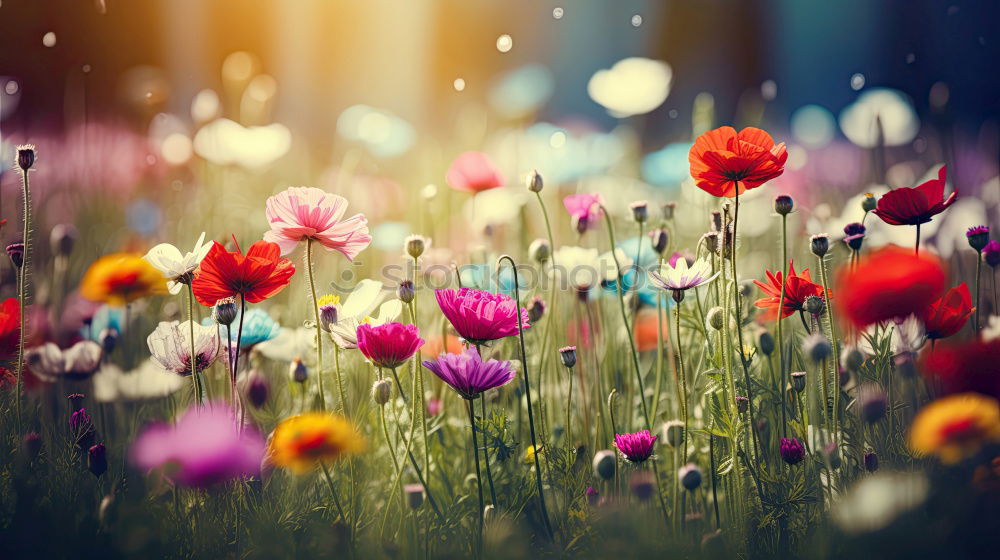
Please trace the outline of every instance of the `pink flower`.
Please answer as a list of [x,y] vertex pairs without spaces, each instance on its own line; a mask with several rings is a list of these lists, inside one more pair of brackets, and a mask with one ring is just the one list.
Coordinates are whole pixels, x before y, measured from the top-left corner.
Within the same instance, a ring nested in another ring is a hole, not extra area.
[[[442,312],[462,338],[474,344],[479,344],[518,334],[518,305],[510,296],[472,289],[463,288],[459,290],[436,290],[435,296]],[[524,329],[530,328],[527,309],[520,308],[521,323]]]
[[640,463],[645,461],[652,455],[654,444],[657,438],[656,436],[652,436],[648,430],[644,430],[633,434],[615,434],[615,447],[624,455],[626,459],[634,463]]
[[132,463],[145,470],[164,468],[164,475],[179,485],[194,487],[205,487],[231,479],[258,474],[265,449],[265,442],[259,433],[250,425],[239,429],[237,415],[225,404],[215,403],[209,406],[189,408],[174,426],[161,423],[152,424],[141,433],[131,448],[130,454]]
[[586,193],[570,195],[564,198],[563,202],[566,209],[571,216],[573,225],[581,235],[587,230],[595,228],[599,225],[599,221],[603,214],[601,207],[604,203],[602,197],[598,194]]
[[487,390],[505,385],[514,379],[515,373],[510,363],[491,359],[484,362],[476,348],[472,347],[461,354],[451,354],[443,353],[434,361],[427,360],[423,362],[424,367],[430,370],[462,396],[466,399],[474,399]]
[[329,250],[339,251],[351,261],[371,243],[366,217],[360,213],[342,221],[348,205],[346,198],[311,187],[292,187],[266,200],[266,215],[272,229],[264,234],[264,240],[278,244],[282,255],[290,253],[301,240],[313,239]]
[[383,325],[373,327],[368,324],[361,324],[357,329],[357,345],[362,354],[378,367],[395,368],[405,363],[426,342],[419,337],[419,329],[412,325],[404,325],[400,323],[388,323]]
[[505,185],[505,178],[492,161],[484,152],[463,152],[453,161],[446,174],[446,182],[454,189],[467,192],[476,193]]

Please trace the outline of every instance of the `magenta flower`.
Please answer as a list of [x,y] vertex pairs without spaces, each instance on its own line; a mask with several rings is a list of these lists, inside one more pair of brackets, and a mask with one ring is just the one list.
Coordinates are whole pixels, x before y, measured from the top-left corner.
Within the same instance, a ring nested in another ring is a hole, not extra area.
[[780,441],[780,447],[779,452],[782,459],[791,466],[802,461],[805,456],[805,450],[803,445],[795,438],[786,438],[782,437]]
[[982,259],[992,268],[997,268],[1000,264],[1000,242],[991,239],[984,247],[982,251]]
[[492,161],[485,153],[471,151],[460,154],[451,164],[446,174],[446,181],[448,185],[457,190],[466,192],[477,193],[505,185],[505,178]]
[[[494,294],[486,291],[463,288],[459,290],[435,290],[435,296],[442,312],[462,338],[474,344],[480,344],[518,334],[518,305],[511,297],[501,294]],[[524,329],[530,328],[528,312],[522,307],[520,311],[521,323]]]
[[422,365],[434,373],[463,397],[470,400],[474,399],[487,390],[505,385],[514,379],[515,372],[510,362],[491,359],[483,362],[477,348],[471,347],[461,354],[442,353],[435,361],[425,360]]
[[642,463],[652,455],[654,446],[657,436],[652,436],[648,430],[644,430],[633,434],[615,434],[615,446],[628,461],[635,463]]
[[599,221],[603,214],[601,207],[604,203],[602,197],[598,194],[583,193],[566,196],[563,200],[564,206],[571,216],[573,225],[580,234],[599,225]]
[[246,426],[239,430],[237,415],[225,404],[215,403],[208,406],[189,408],[174,426],[158,423],[152,424],[141,433],[132,446],[130,452],[132,463],[145,470],[163,468],[164,475],[179,485],[193,487],[206,487],[231,479],[258,474],[265,449],[264,439],[252,426]]
[[292,187],[267,199],[266,213],[271,229],[263,235],[264,240],[278,244],[283,255],[292,252],[298,242],[310,239],[317,241],[328,250],[337,250],[351,261],[371,243],[366,217],[360,213],[343,220],[348,204],[345,198],[311,187]]
[[368,324],[361,324],[357,329],[357,346],[364,356],[377,366],[391,369],[399,366],[406,362],[425,342],[419,335],[419,329],[412,325],[407,325],[393,322],[374,327]]

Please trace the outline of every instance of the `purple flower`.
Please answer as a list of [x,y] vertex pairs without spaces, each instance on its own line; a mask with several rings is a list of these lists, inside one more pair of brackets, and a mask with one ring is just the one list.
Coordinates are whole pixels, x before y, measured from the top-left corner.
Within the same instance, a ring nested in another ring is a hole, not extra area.
[[985,246],[989,243],[989,226],[981,225],[969,228],[966,234],[969,245],[975,250],[981,252]]
[[463,397],[471,400],[487,390],[505,385],[514,379],[515,372],[510,362],[493,360],[482,361],[478,351],[473,347],[460,354],[442,353],[435,361],[425,360],[422,365],[434,373]]
[[106,447],[102,442],[89,448],[87,461],[88,463],[88,468],[95,477],[100,477],[107,471],[108,465],[106,453]]
[[780,455],[783,460],[790,465],[793,465],[802,461],[805,456],[805,450],[802,444],[795,438],[786,438],[782,437],[780,441]]
[[564,206],[571,216],[573,225],[578,232],[582,235],[586,230],[597,227],[599,220],[603,215],[601,208],[603,200],[599,194],[581,193],[567,196],[563,200]]
[[419,337],[419,329],[412,325],[404,325],[400,323],[388,323],[383,325],[373,327],[367,324],[360,325],[357,329],[357,345],[362,354],[378,367],[394,369],[407,361],[426,342]]
[[70,417],[69,424],[72,429],[76,431],[88,429],[92,427],[92,417],[86,412],[85,408],[80,408],[80,409],[72,413]]
[[597,490],[592,487],[588,487],[585,492],[588,502],[590,506],[596,506],[599,500],[600,495],[598,490]]
[[[463,288],[459,290],[436,290],[435,296],[442,312],[454,327],[459,336],[476,345],[518,334],[518,305],[510,296],[472,289]],[[520,311],[521,322],[524,329],[530,328],[528,312],[523,307]]]
[[165,467],[163,474],[181,486],[204,487],[235,478],[258,474],[266,445],[260,434],[251,426],[245,426],[240,431],[237,415],[225,404],[215,403],[208,406],[189,408],[174,426],[156,423],[146,428],[133,444],[131,450],[131,461],[142,469],[149,470]]
[[657,438],[656,436],[652,436],[648,430],[644,430],[633,434],[615,434],[615,446],[626,459],[634,463],[640,463],[645,461],[652,455],[654,444]]
[[1000,242],[991,239],[984,247],[982,251],[982,259],[992,268],[997,268],[1000,264]]

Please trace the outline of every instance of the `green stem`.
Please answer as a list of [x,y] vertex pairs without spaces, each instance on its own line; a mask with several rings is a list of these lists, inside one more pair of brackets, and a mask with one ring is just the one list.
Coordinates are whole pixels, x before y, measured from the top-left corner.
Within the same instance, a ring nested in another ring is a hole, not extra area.
[[[328,466],[322,461],[320,465],[326,481],[330,490],[332,498],[339,514],[344,523],[348,525],[349,529],[351,529],[349,519],[345,514],[337,493],[335,485],[329,472]],[[349,537],[352,542],[354,537],[352,529]]]
[[779,357],[779,374],[780,382],[778,394],[782,396],[781,400],[782,406],[782,436],[787,438],[787,399],[783,397],[787,381],[785,376],[786,372],[784,355],[783,330],[782,326],[783,318],[783,306],[785,294],[785,286],[788,282],[787,233],[787,215],[782,213],[781,220],[782,264],[782,276],[777,317],[777,346]]
[[756,452],[760,453],[761,449],[757,436],[753,389],[749,372],[748,363],[743,345],[742,324],[742,305],[737,273],[737,250],[736,245],[738,228],[739,208],[740,210],[738,181],[736,185],[735,208],[733,227],[733,236],[731,254],[731,261],[734,291],[736,322],[738,339],[737,344],[746,386],[749,409],[749,418],[753,443]]
[[[684,370],[682,355],[682,345],[676,344],[676,351],[681,389],[682,396],[681,407],[684,418],[683,450],[682,461],[687,461],[688,456],[689,424],[688,397],[688,393],[686,379],[686,374]],[[680,313],[681,303],[676,301],[675,312],[675,319],[676,339],[680,341]]]
[[567,394],[566,419],[565,424],[566,440],[567,450],[572,452],[571,417],[572,406],[573,386],[573,368],[567,368],[569,375],[569,388]]
[[24,359],[27,327],[25,319],[26,315],[27,297],[28,292],[27,283],[27,272],[30,267],[30,231],[31,211],[29,177],[29,169],[22,170],[23,207],[22,242],[24,246],[23,260],[19,272],[18,290],[19,318],[18,352],[17,356],[15,401],[18,432],[19,438],[22,431],[23,420],[22,415],[22,403]]
[[321,410],[326,412],[325,394],[324,390],[322,366],[323,362],[323,355],[322,351],[323,345],[322,328],[314,275],[312,252],[313,238],[307,238],[306,249],[306,257],[307,277],[313,304],[316,338],[316,355],[317,361],[316,366]]
[[833,383],[834,399],[833,408],[833,422],[835,442],[839,442],[840,429],[839,418],[839,409],[841,388],[840,385],[840,367],[839,362],[840,358],[839,345],[833,306],[830,301],[829,284],[825,260],[820,257],[819,262],[822,282],[824,290],[824,298],[826,301],[826,310],[829,330],[833,353],[834,366],[833,371]]
[[975,301],[974,334],[978,334],[980,327],[980,289],[981,267],[982,263],[981,252],[977,252],[977,261],[975,283],[975,291],[976,289]]
[[[490,492],[491,502],[494,507],[498,507],[498,502],[490,464],[489,449],[484,437],[483,455],[484,455],[486,471]],[[486,410],[485,395],[481,395],[480,401],[481,403],[481,411],[484,423],[486,420]]]
[[481,476],[481,472],[478,447],[478,439],[476,433],[475,418],[472,400],[467,400],[472,440],[472,445],[476,472],[476,476],[478,492],[478,534],[475,540],[477,552],[481,547],[484,528],[484,512],[485,506]]
[[193,290],[190,280],[187,284],[188,288],[188,296],[187,300],[188,306],[188,317],[190,325],[190,365],[192,372],[192,378],[195,398],[198,404],[204,403],[204,395],[199,376],[194,336],[194,301]]

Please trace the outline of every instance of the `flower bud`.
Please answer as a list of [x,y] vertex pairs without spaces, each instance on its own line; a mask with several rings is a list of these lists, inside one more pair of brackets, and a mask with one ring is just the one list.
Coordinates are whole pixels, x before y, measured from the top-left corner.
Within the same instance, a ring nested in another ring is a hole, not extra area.
[[865,355],[856,346],[848,346],[843,349],[841,353],[841,362],[849,371],[858,371],[865,361]]
[[866,213],[870,212],[876,209],[877,205],[877,201],[872,193],[866,193],[863,198],[861,202],[862,209]]
[[984,248],[981,254],[982,260],[994,270],[1000,265],[1000,242],[992,239]]
[[707,314],[706,319],[707,324],[713,329],[718,331],[724,327],[725,317],[725,313],[723,307],[715,306],[710,309]]
[[551,246],[547,240],[539,238],[532,242],[529,247],[529,256],[534,262],[541,263],[548,261],[551,256],[552,251]]
[[720,211],[712,211],[710,215],[710,223],[711,231],[718,232],[722,231],[723,224],[722,215]]
[[630,204],[630,208],[632,212],[633,218],[637,223],[645,223],[648,219],[648,203],[645,201],[637,201]]
[[876,423],[885,417],[888,408],[888,404],[886,392],[879,386],[872,383],[867,383],[858,389],[858,409],[862,419],[867,423],[872,424]]
[[667,230],[662,228],[658,228],[650,232],[651,244],[653,249],[658,255],[662,255],[666,249],[669,243],[669,234]]
[[823,335],[817,333],[807,337],[803,343],[803,351],[815,362],[821,362],[829,357],[832,353],[832,347],[830,341]]
[[822,297],[812,295],[806,297],[804,301],[804,307],[807,313],[814,315],[822,315],[826,307],[825,302]]
[[42,442],[40,435],[35,432],[28,432],[23,436],[22,443],[22,449],[29,461],[34,459],[40,453]]
[[746,413],[749,407],[749,399],[746,397],[737,395],[735,398],[736,407],[739,413],[742,414]]
[[865,469],[870,473],[877,471],[879,467],[878,455],[874,452],[865,452],[863,460]]
[[790,383],[793,389],[798,393],[804,392],[806,385],[806,372],[802,371],[798,372],[792,372],[790,375]]
[[678,478],[682,486],[689,491],[693,491],[701,485],[703,477],[701,469],[693,463],[689,463],[679,469],[678,474]]
[[419,258],[425,250],[426,246],[426,240],[423,236],[417,235],[410,235],[405,240],[404,245],[406,253],[411,257],[415,259]]
[[308,379],[308,370],[306,366],[300,358],[296,358],[292,360],[289,369],[289,375],[294,382],[303,383]]
[[258,369],[252,369],[249,374],[246,392],[248,401],[256,408],[262,408],[266,403],[269,396],[269,385],[264,375]]
[[231,297],[227,297],[217,301],[213,309],[213,317],[219,325],[228,326],[234,322],[238,314],[238,310],[235,299]]
[[788,195],[778,195],[774,200],[774,209],[776,213],[782,216],[786,216],[793,211],[794,207],[793,199]]
[[598,490],[597,490],[592,487],[588,487],[585,492],[587,498],[588,504],[592,507],[596,506],[599,502],[600,498],[600,494]]
[[9,245],[5,248],[8,256],[16,268],[19,269],[22,267],[24,260],[24,250],[25,248],[24,243],[18,242]]
[[16,155],[15,164],[19,167],[22,172],[25,172],[32,168],[35,161],[35,146],[30,144],[20,145],[16,147]]
[[536,193],[540,193],[543,189],[544,185],[542,176],[538,172],[537,170],[532,170],[527,176],[526,181],[526,185],[529,191]]
[[118,330],[112,327],[109,327],[102,330],[99,334],[99,342],[105,354],[110,354],[116,346],[119,335]]
[[405,485],[403,489],[407,503],[411,509],[415,510],[420,508],[424,501],[424,485],[417,483]]
[[968,228],[966,235],[969,245],[978,252],[982,251],[990,241],[989,236],[989,227],[984,225]]
[[390,401],[392,394],[392,383],[387,379],[380,379],[374,383],[371,390],[373,399],[375,403],[381,406],[386,404]]
[[617,460],[613,451],[609,450],[600,450],[595,454],[592,465],[594,471],[596,475],[605,480],[609,480],[613,478],[615,473]]
[[853,222],[844,227],[845,236],[844,241],[852,250],[857,251],[861,249],[866,231],[866,227],[862,224],[858,222]]
[[562,360],[563,365],[568,368],[573,368],[577,362],[577,350],[576,346],[567,346],[559,349],[560,356]]
[[676,207],[676,202],[668,202],[661,204],[662,215],[664,220],[672,220],[674,216]]
[[403,280],[397,288],[397,296],[403,303],[410,304],[415,298],[415,290],[413,282],[409,280]]
[[707,249],[711,251],[713,254],[718,255],[721,249],[720,244],[720,238],[718,232],[710,231],[703,235]]
[[782,437],[780,443],[779,454],[784,461],[790,465],[796,464],[802,461],[805,456],[805,447],[795,438],[786,438]]
[[663,425],[664,440],[671,446],[676,448],[682,446],[684,439],[684,423],[680,421],[668,421]]
[[651,498],[656,491],[655,479],[653,474],[649,471],[645,470],[636,470],[633,474],[630,480],[630,488],[633,495],[641,501],[645,501]]
[[50,235],[50,246],[53,254],[57,256],[67,256],[71,254],[79,234],[77,229],[71,224],[58,224],[52,228]]
[[829,238],[828,234],[822,233],[811,236],[810,241],[810,248],[812,253],[816,256],[821,258],[826,255],[829,249]]
[[836,469],[840,467],[842,463],[842,460],[837,443],[832,441],[822,448],[822,453],[827,464],[832,469]]
[[766,356],[770,356],[775,350],[775,340],[769,331],[761,331],[758,341],[758,346],[761,352]]
[[67,400],[70,402],[71,408],[79,409],[83,407],[83,402],[85,395],[81,393],[73,393],[67,396]]
[[527,308],[530,324],[534,324],[541,320],[546,310],[546,306],[544,300],[540,297],[537,296],[532,299]]
[[88,453],[88,468],[95,477],[100,477],[107,471],[108,463],[106,453],[106,448],[103,443],[99,443],[89,448]]

